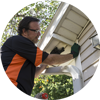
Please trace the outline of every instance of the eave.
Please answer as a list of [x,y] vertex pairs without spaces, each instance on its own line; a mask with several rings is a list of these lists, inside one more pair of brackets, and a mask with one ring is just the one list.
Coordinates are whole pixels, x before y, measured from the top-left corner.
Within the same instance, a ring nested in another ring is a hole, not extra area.
[[[59,7],[54,16],[52,20],[44,34],[42,38],[39,42],[37,46],[42,50],[48,52],[46,53],[50,53],[55,47],[58,47],[59,49],[63,47],[65,48],[65,51],[61,53],[64,54],[70,53],[71,47],[74,43],[74,42],[78,42],[78,40],[84,30],[90,22],[89,18],[82,12],[78,9],[74,7],[71,5],[67,4],[63,2],[62,2]],[[62,65],[70,65],[73,60],[72,60],[68,62]]]

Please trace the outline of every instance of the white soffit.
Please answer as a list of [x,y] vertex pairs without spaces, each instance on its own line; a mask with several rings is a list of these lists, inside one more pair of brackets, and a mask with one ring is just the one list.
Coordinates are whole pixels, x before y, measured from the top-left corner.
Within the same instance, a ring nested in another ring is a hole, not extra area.
[[65,13],[69,5],[70,4],[67,4],[63,2],[62,2],[59,7],[54,16],[51,22],[45,32],[42,38],[39,42],[37,46],[42,50],[44,50],[47,45],[50,41],[52,39],[53,33],[55,30],[60,21]]
[[[62,54],[70,53],[71,46],[73,45],[76,40],[79,35],[80,37],[80,35],[84,28],[88,25],[89,21],[88,17],[78,9],[74,7],[71,5],[65,3],[61,3],[59,7],[50,24],[44,34],[38,45],[39,48],[40,46],[40,49],[45,51],[49,53],[56,47],[60,48],[59,49],[63,47],[65,48],[65,50]],[[71,62],[67,62],[67,66],[69,63]]]

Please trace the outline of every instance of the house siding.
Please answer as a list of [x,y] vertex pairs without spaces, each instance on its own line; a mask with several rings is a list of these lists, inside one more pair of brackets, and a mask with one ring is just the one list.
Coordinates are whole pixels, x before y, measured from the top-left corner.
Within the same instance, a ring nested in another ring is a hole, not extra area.
[[79,39],[79,44],[81,47],[80,54],[81,60],[82,70],[83,74],[84,84],[85,85],[90,81],[94,74],[97,68],[99,60],[100,55],[100,51],[95,49],[95,47],[94,49],[89,38],[94,35],[98,33],[96,32],[95,28],[91,22],[85,30],[84,30]]

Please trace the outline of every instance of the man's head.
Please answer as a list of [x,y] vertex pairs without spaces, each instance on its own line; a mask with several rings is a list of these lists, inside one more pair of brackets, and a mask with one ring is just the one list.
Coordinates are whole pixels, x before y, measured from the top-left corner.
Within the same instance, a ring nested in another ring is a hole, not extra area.
[[39,35],[40,37],[40,32],[39,19],[33,17],[27,16],[28,17],[24,17],[20,22],[18,27],[18,31],[19,35],[21,35],[26,38],[27,38],[33,42],[33,43],[37,43],[38,41]]

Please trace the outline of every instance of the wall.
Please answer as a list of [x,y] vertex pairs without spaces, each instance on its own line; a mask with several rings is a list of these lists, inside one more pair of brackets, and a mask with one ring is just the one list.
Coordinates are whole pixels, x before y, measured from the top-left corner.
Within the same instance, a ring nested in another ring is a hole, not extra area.
[[79,39],[79,44],[81,47],[80,53],[82,68],[83,75],[84,85],[85,85],[90,81],[94,74],[97,68],[99,60],[100,52],[100,51],[95,49],[94,47],[93,49],[91,42],[89,38],[94,35],[98,33],[96,32],[95,28],[91,22],[88,26],[83,32]]

